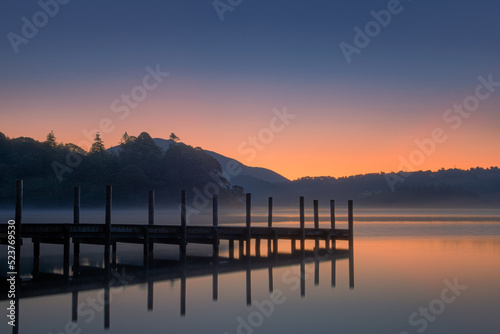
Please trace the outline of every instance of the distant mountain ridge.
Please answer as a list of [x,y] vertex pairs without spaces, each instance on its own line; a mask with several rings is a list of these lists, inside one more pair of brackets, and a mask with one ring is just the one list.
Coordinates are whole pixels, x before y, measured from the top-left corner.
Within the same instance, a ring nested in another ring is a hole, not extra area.
[[[252,178],[258,180],[270,183],[287,183],[291,181],[283,176],[269,169],[258,167],[250,167],[234,159],[225,156],[216,152],[205,150],[204,151],[209,155],[215,158],[220,164],[224,172],[223,175],[232,185],[238,185],[242,186],[246,189],[250,185]],[[170,139],[157,138],[153,138],[154,143],[165,151],[168,150],[174,141]],[[231,170],[238,170],[237,176],[228,171],[228,163],[232,163]],[[114,146],[108,150],[115,152],[119,150],[119,146]],[[242,177],[251,177],[249,178],[240,178]]]
[[[275,198],[275,203],[281,205],[295,205],[299,196],[303,196],[320,200],[324,202],[334,199],[342,203],[351,198],[362,206],[377,207],[497,207],[500,200],[500,171],[498,167],[492,167],[488,169],[474,168],[467,170],[452,169],[435,171],[416,171],[409,177],[392,189],[388,181],[388,173],[373,173],[339,178],[331,177],[305,177],[292,181],[269,169],[247,166],[238,161],[215,152],[204,150],[204,152],[217,160],[224,171],[222,175],[230,182],[231,186],[242,186],[245,192],[252,193],[253,197],[258,205],[264,205],[270,195]],[[154,143],[165,151],[175,142],[159,138],[153,138]],[[232,171],[239,170],[237,174],[228,172],[228,166]]]

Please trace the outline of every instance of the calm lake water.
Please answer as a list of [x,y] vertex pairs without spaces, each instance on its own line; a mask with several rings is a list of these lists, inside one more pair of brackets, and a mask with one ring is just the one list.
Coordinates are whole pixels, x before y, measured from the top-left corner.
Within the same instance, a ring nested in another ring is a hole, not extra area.
[[[283,257],[273,263],[253,261],[251,271],[244,258],[231,263],[224,261],[228,256],[227,242],[222,243],[218,270],[211,263],[212,246],[188,245],[188,255],[193,259],[187,268],[174,264],[178,257],[177,246],[155,246],[155,270],[151,274],[154,279],[137,283],[141,275],[142,245],[118,245],[118,265],[111,280],[108,324],[104,305],[105,293],[101,278],[92,279],[78,292],[76,304],[72,292],[56,293],[63,283],[50,279],[38,290],[41,296],[20,299],[20,333],[230,333],[378,333],[382,334],[419,333],[500,333],[500,210],[355,210],[355,236],[352,254],[340,252],[336,255],[309,252],[306,256]],[[62,273],[62,245],[41,245],[40,271],[50,273]],[[71,212],[27,212],[23,222],[71,222]],[[102,246],[82,245],[81,264],[91,266],[102,266]],[[146,223],[145,212],[127,211],[113,213],[113,222]],[[277,209],[274,226],[297,226],[296,211]],[[25,279],[29,279],[32,268],[32,248],[30,240],[24,240],[22,273]],[[157,223],[177,224],[179,219],[175,212],[158,212]],[[104,214],[98,211],[82,212],[82,222],[102,222]],[[220,224],[244,223],[244,216],[227,212]],[[266,224],[265,210],[253,210],[255,225]],[[290,241],[280,241],[279,248],[282,253],[291,253]],[[11,333],[6,317],[2,315],[0,333]],[[338,227],[345,227],[345,210],[338,209]],[[321,211],[322,226],[329,227],[328,211]],[[210,216],[193,217],[192,224],[210,221]],[[0,212],[2,221],[12,218],[10,212]],[[5,259],[0,265],[2,276],[7,271]],[[347,242],[338,241],[337,248],[348,248]],[[6,312],[7,303],[4,296],[0,308]],[[263,241],[261,251],[265,257],[267,243]],[[78,307],[77,315],[72,313],[72,304]],[[309,242],[306,246],[312,251],[315,242]],[[0,246],[1,251],[6,255],[6,246]],[[301,265],[305,282],[301,283]],[[246,304],[250,294],[251,305]],[[309,211],[308,224],[312,225]]]

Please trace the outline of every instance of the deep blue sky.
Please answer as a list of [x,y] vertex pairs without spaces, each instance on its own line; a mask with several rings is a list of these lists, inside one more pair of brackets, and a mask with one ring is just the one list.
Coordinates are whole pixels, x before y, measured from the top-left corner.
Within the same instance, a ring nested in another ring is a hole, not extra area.
[[[118,0],[73,0],[61,6],[59,12],[28,44],[19,46],[20,52],[15,54],[7,37],[10,32],[20,34],[23,16],[31,18],[40,8],[36,1],[3,0],[0,13],[0,99],[1,131],[10,136],[26,135],[41,139],[51,128],[62,141],[77,141],[74,134],[91,127],[109,112],[109,102],[138,83],[144,75],[144,67],[158,64],[171,73],[168,83],[152,94],[149,108],[143,107],[148,116],[141,119],[150,123],[164,121],[158,114],[170,108],[181,108],[191,120],[201,116],[226,120],[241,117],[243,121],[251,118],[242,110],[252,110],[256,125],[252,128],[237,128],[242,137],[226,134],[235,147],[269,118],[271,108],[285,105],[311,120],[298,122],[294,134],[311,130],[315,124],[351,127],[351,133],[365,133],[366,128],[388,120],[396,120],[402,127],[404,119],[412,123],[409,138],[398,137],[406,128],[397,130],[386,140],[413,143],[415,125],[426,128],[429,123],[437,121],[444,110],[472,92],[479,76],[495,72],[500,81],[500,2],[494,0],[464,1],[401,0],[403,9],[379,35],[348,65],[338,45],[342,42],[353,43],[355,25],[361,27],[373,19],[369,11],[387,9],[387,0],[342,1],[322,0],[245,0],[231,12],[226,12],[224,22],[220,21],[211,1],[193,0],[148,0],[140,1]],[[175,116],[167,131],[183,131],[181,138],[197,140],[200,134],[195,135],[181,125],[185,121]],[[487,101],[484,123],[498,122],[498,98]],[[27,126],[23,133],[16,125],[16,118],[23,114],[33,117],[35,127]],[[136,129],[133,124],[122,123],[116,133],[108,135],[109,141],[116,141],[123,129]],[[224,147],[215,147],[216,135],[214,141],[191,143],[232,154]],[[311,139],[320,142],[339,139],[323,136]],[[160,136],[148,123],[141,126]],[[216,127],[207,131],[206,135],[221,131]],[[375,170],[388,168],[374,165]],[[165,110],[157,110],[162,102]],[[196,106],[184,101],[196,101]],[[65,125],[56,126],[56,120]],[[389,136],[385,127],[382,132]]]

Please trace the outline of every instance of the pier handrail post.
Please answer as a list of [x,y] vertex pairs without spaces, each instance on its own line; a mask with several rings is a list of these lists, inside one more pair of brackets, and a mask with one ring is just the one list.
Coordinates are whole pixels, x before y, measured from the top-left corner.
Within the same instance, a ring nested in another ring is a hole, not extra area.
[[214,301],[218,301],[218,273],[219,251],[219,245],[218,222],[218,199],[217,194],[214,193],[213,196],[212,211],[213,219],[212,224],[213,222],[213,256],[212,260],[213,262],[212,285],[212,297]]
[[314,227],[315,229],[319,229],[319,204],[318,200],[313,200],[314,218]]
[[[153,226],[155,221],[155,194],[154,190],[150,190],[148,194],[148,224],[149,226]],[[152,256],[153,254],[154,246],[154,242],[149,242],[149,254],[147,255]]]
[[184,255],[186,254],[187,242],[187,228],[186,207],[186,190],[181,190],[181,248],[181,254]]
[[213,217],[213,227],[217,227],[218,225],[218,199],[217,194],[213,194],[213,211],[212,209]]
[[16,257],[15,266],[15,272],[17,273],[17,277],[19,277],[21,268],[20,263],[21,254],[20,256],[21,248],[21,225],[22,221],[23,199],[23,180],[18,179],[16,182],[16,194],[15,217],[15,253]]
[[[73,224],[77,226],[80,222],[80,195],[81,191],[79,186],[75,186],[74,189],[74,201]],[[74,240],[74,256],[73,263],[75,267],[75,272],[78,272],[79,262],[80,248],[80,244],[78,240]]]
[[353,214],[353,200],[349,200],[348,203],[348,219],[349,241],[349,285],[350,289],[354,289],[354,263],[353,248],[354,242],[353,237],[354,237],[353,233],[354,229],[353,222],[354,221]]
[[[273,214],[273,199],[274,198],[270,197],[268,199],[268,228],[272,228]],[[268,255],[270,252],[272,241],[270,237],[268,240]]]
[[[330,200],[330,211],[331,225],[331,229],[333,233],[335,233],[336,227],[335,207],[335,200]],[[336,248],[336,236],[333,236],[333,238],[331,238],[332,245],[331,245],[333,250],[337,249]]]
[[348,200],[348,223],[349,237],[351,241],[353,238],[353,200]]
[[304,202],[304,198],[305,197],[301,196],[299,206],[300,204],[299,210],[300,208],[300,224],[301,244],[301,251],[304,251],[305,249],[305,217]]
[[109,266],[110,255],[111,233],[111,221],[112,199],[112,186],[110,185],[106,185],[106,196],[105,219],[105,265]]
[[73,218],[73,222],[75,225],[80,223],[80,188],[79,186],[75,186],[74,189],[74,207]]
[[110,227],[111,225],[111,219],[112,199],[112,187],[111,185],[107,185],[106,188],[106,204],[105,221],[107,226]]
[[272,228],[273,216],[273,197],[269,197],[268,202],[268,227],[271,228]]
[[155,194],[154,190],[150,190],[148,194],[148,225],[154,225],[155,219]]
[[[319,229],[319,201],[317,200],[313,200],[314,221],[314,227],[315,229]],[[316,237],[315,244],[315,248],[318,249],[319,247],[319,239],[320,238]]]
[[331,225],[331,229],[334,230],[335,230],[336,221],[335,220],[335,202],[334,200],[330,200],[330,211]]
[[218,230],[217,231],[218,223],[218,199],[217,194],[213,194],[212,212],[213,218],[213,252],[214,262],[217,262],[219,249],[219,245]]
[[250,256],[251,244],[250,246],[251,240],[251,193],[247,193],[246,196],[246,221],[247,239],[246,250],[247,256]]

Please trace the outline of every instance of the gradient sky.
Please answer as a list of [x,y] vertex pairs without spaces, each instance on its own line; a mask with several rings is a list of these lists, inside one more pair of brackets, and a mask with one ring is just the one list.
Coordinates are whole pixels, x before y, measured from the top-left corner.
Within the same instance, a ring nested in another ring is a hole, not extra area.
[[[363,173],[401,170],[401,158],[414,162],[409,169],[424,169],[486,167],[499,165],[500,141],[500,86],[455,129],[442,119],[447,109],[475,93],[479,75],[500,82],[500,3],[496,0],[469,1],[451,0],[401,0],[401,11],[348,63],[339,46],[342,41],[354,45],[355,27],[361,28],[374,19],[369,12],[387,9],[389,1],[273,0],[244,0],[220,20],[211,0],[98,0],[72,1],[59,7],[59,12],[15,53],[8,36],[11,32],[22,36],[23,16],[31,22],[41,8],[35,0],[5,0],[0,6],[0,131],[10,137],[29,136],[41,141],[52,129],[58,140],[88,146],[87,131],[92,138],[102,119],[109,119],[113,130],[102,134],[106,147],[116,145],[124,132],[134,135],[146,130],[152,137],[167,138],[172,131],[188,144],[219,152],[249,165],[267,167],[291,179],[303,176],[343,176]],[[142,83],[148,67],[157,67],[171,74],[123,119],[111,108],[112,102]],[[269,139],[267,129],[274,116],[273,109],[285,109],[296,118]],[[415,140],[427,140],[437,127],[448,137],[444,143],[438,143],[422,158]],[[253,155],[249,137],[260,133],[266,138]]]

